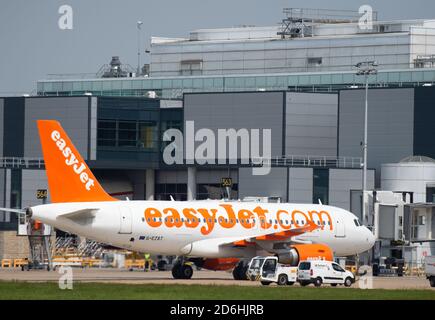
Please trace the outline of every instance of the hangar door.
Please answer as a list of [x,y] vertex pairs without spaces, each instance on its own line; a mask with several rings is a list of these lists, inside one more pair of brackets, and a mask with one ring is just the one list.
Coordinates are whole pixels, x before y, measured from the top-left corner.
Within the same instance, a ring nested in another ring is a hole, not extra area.
[[120,226],[119,233],[124,234],[128,234],[132,233],[132,213],[128,203],[123,203],[118,207],[120,219]]

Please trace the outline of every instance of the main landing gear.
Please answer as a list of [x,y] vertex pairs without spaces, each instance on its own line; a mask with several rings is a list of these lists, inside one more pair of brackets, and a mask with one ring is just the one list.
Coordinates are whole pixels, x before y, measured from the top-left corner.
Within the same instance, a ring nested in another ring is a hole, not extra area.
[[191,278],[193,274],[193,270],[192,265],[194,263],[189,262],[185,262],[184,259],[181,258],[177,260],[172,269],[172,275],[174,279],[191,279]]
[[233,270],[233,276],[234,280],[248,280],[247,275],[247,273],[246,275],[249,265],[245,263],[243,262],[245,261],[240,261],[237,265]]

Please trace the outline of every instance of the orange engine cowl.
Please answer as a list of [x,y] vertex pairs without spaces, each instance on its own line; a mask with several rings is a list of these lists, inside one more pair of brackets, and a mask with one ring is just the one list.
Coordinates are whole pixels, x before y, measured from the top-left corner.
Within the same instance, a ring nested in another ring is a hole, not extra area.
[[324,260],[333,261],[333,253],[331,249],[327,246],[322,244],[301,244],[299,245],[293,245],[287,253],[281,253],[277,255],[280,263],[289,264],[295,266],[297,266],[300,261],[307,260]]
[[208,258],[210,259],[205,259],[202,265],[202,268],[210,270],[218,271],[223,270],[227,270],[231,269],[235,267],[239,261],[239,259],[233,258]]

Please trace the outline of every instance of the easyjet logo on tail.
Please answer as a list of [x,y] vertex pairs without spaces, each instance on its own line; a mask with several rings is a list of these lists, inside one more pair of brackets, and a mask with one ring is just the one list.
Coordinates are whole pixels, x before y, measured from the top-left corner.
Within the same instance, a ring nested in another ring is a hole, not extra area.
[[51,137],[62,154],[65,158],[65,164],[70,167],[71,167],[74,172],[79,178],[81,182],[89,192],[94,185],[94,179],[90,178],[90,174],[86,171],[88,170],[86,164],[78,160],[77,156],[73,152],[69,146],[68,148],[66,141],[62,138],[60,133],[56,130],[51,132]]

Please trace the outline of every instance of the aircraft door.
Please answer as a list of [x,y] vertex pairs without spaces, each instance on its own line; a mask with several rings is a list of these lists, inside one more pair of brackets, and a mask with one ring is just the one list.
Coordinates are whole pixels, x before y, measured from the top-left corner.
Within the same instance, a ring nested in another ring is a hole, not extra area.
[[339,237],[341,238],[346,237],[345,226],[344,220],[342,219],[336,218],[335,223],[335,237]]
[[118,207],[120,219],[120,226],[119,233],[124,234],[131,234],[132,232],[132,213],[128,203],[123,203]]

